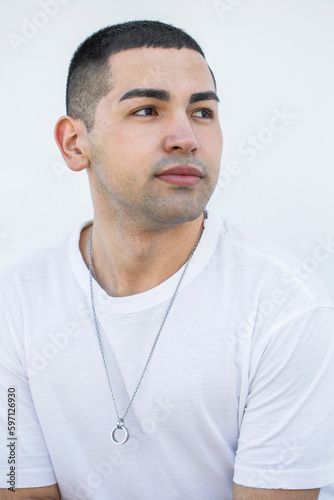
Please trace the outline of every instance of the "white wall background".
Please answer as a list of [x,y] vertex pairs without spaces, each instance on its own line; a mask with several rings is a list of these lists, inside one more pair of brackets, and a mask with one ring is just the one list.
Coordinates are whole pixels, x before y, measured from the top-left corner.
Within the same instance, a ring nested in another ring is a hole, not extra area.
[[[225,142],[220,183],[211,204],[212,210],[296,255],[301,259],[305,272],[317,272],[334,300],[334,237],[333,90],[334,0],[171,0],[167,2],[127,0],[0,0],[1,58],[1,185],[0,214],[0,268],[36,247],[63,235],[82,221],[93,217],[86,174],[70,172],[65,165],[53,139],[54,123],[65,111],[64,98],[67,69],[71,57],[78,44],[91,33],[107,25],[134,19],[158,19],[184,28],[200,43],[216,76],[221,102],[221,118]],[[57,2],[58,12],[48,16],[41,7],[49,2]],[[273,122],[272,118],[279,112],[289,115],[283,122]],[[253,136],[258,142],[252,153],[246,151]],[[270,131],[270,125],[280,125],[280,131]],[[40,26],[27,28],[29,21]]]

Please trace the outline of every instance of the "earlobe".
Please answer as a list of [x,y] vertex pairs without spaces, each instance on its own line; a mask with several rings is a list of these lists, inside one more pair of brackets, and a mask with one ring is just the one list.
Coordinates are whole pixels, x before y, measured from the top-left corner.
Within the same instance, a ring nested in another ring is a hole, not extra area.
[[57,122],[55,128],[54,135],[56,142],[65,161],[70,169],[74,171],[80,171],[88,167],[90,164],[89,158],[86,151],[82,147],[78,147],[79,141],[82,145],[82,136],[86,134],[84,123],[67,115],[60,118]]

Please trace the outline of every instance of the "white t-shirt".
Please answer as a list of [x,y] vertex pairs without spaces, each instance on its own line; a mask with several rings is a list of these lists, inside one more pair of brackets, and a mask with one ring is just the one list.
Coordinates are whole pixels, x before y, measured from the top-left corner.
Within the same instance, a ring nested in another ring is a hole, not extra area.
[[[253,237],[241,229],[209,213],[201,241],[190,263],[142,383],[125,421],[131,437],[125,445],[115,445],[109,437],[117,419],[103,364],[92,315],[89,290],[89,273],[80,253],[78,242],[81,229],[53,244],[36,251],[0,273],[0,396],[1,400],[0,429],[0,487],[7,488],[8,458],[7,389],[16,389],[16,488],[37,487],[58,483],[64,500],[148,500],[152,499],[231,500],[233,482],[252,487],[295,489],[310,489],[334,483],[334,309],[318,280],[309,272],[301,279],[296,275],[298,262],[278,249]],[[122,416],[136,386],[181,273],[181,269],[174,275],[150,291],[127,297],[110,297],[94,282],[96,308],[109,374],[119,412]]]

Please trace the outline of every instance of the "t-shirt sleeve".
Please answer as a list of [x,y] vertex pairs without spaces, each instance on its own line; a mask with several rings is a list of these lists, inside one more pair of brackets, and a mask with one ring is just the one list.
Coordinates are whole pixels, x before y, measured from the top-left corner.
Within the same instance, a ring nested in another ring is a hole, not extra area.
[[324,307],[309,311],[278,327],[268,335],[262,345],[254,355],[249,371],[249,390],[241,425],[235,464],[234,483],[250,487],[274,489],[309,489],[322,487],[334,482],[334,308]]
[[23,332],[13,332],[7,321],[3,308],[0,302],[0,434],[0,442],[2,448],[0,452],[0,488],[9,488],[13,484],[6,482],[12,480],[17,488],[46,486],[57,483],[41,427],[35,410],[25,366]]

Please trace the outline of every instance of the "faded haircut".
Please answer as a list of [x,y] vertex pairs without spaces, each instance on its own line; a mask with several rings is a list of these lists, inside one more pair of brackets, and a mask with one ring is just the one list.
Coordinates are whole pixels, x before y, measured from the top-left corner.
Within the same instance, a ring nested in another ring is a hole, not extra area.
[[[111,91],[113,85],[109,61],[109,57],[113,54],[129,49],[145,47],[162,48],[188,48],[197,51],[205,58],[203,51],[196,41],[182,29],[157,21],[143,20],[145,21],[131,21],[106,27],[94,33],[81,43],[76,50],[70,63],[67,80],[66,95],[66,113],[74,118],[82,119],[89,133],[94,127],[94,121],[96,108],[101,99]],[[216,87],[215,78],[210,68],[214,82]]]

